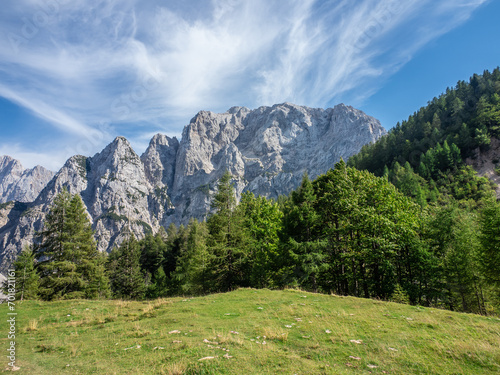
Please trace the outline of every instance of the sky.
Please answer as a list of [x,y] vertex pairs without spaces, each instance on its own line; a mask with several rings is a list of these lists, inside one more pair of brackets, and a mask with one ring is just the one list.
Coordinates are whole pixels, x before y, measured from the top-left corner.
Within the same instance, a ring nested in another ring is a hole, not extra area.
[[175,0],[3,0],[0,16],[0,155],[11,155],[28,168],[40,164],[56,172],[71,155],[93,156],[117,136],[125,136],[139,155],[145,150],[151,137],[157,133],[180,137],[183,128],[199,110],[223,112],[234,106],[245,106],[251,109],[286,102],[313,107],[328,108],[340,103],[351,105],[380,120],[386,130],[403,120],[460,80],[468,80],[472,74],[495,69],[500,63],[500,51],[498,47],[500,0],[492,0]]

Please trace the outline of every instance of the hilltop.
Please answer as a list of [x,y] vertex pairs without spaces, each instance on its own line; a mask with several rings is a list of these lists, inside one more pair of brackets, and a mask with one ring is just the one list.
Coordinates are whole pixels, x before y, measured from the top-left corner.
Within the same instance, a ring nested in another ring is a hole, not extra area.
[[[374,300],[316,294],[295,290],[274,291],[249,289],[241,289],[228,293],[192,298],[179,297],[142,302],[114,300],[110,301],[76,300],[50,302],[28,301],[18,304],[17,364],[23,373],[42,374],[261,374],[283,373],[288,374],[495,374],[500,371],[500,319]],[[0,310],[5,317],[6,305],[1,305]],[[4,318],[0,330],[7,331]]]

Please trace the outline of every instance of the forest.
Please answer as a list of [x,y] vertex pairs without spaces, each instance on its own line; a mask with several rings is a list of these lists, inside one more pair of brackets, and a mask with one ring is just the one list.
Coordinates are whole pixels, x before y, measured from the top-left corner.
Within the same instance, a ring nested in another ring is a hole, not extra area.
[[212,201],[212,211],[206,221],[191,220],[187,226],[170,226],[139,240],[123,225],[127,239],[107,255],[99,253],[81,198],[64,191],[57,196],[41,232],[37,234],[33,245],[22,252],[15,263],[18,299],[110,298],[145,299],[179,295],[201,295],[244,287],[279,289],[295,287],[310,291],[378,299],[487,315],[500,313],[500,204],[488,179],[478,176],[464,161],[489,148],[491,139],[500,137],[500,69],[472,76],[469,82],[461,81],[404,121],[374,144],[368,145],[345,163],[342,159],[328,172],[312,180],[305,173],[299,188],[275,201],[246,192],[237,203],[231,175],[226,172],[220,179]]

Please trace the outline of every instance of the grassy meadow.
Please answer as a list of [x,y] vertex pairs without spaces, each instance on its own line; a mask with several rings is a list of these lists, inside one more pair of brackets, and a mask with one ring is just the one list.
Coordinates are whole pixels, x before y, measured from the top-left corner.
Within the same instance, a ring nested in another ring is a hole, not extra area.
[[[295,290],[274,291],[266,290],[240,289],[233,292],[193,298],[168,298],[142,302],[114,300],[76,300],[51,302],[31,301],[17,303],[16,364],[22,374],[311,374],[500,374],[500,319],[372,300],[316,294]],[[8,346],[7,305],[1,304],[0,312],[3,317],[0,324],[2,351],[7,352]],[[1,371],[6,372],[8,359],[3,354]]]

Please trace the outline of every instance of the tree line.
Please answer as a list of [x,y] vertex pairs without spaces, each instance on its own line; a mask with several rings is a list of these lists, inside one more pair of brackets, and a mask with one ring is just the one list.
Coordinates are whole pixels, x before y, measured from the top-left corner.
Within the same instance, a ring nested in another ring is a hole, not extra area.
[[464,209],[455,201],[446,205],[432,204],[423,208],[415,200],[401,192],[383,176],[378,178],[370,172],[357,170],[340,161],[335,168],[311,181],[305,174],[300,186],[287,197],[282,197],[276,201],[245,192],[237,205],[230,174],[226,172],[219,181],[217,192],[212,199],[212,213],[203,223],[192,219],[187,226],[170,226],[139,240],[130,235],[106,257],[97,251],[90,224],[79,195],[70,196],[65,190],[57,197],[46,220],[44,230],[38,233],[36,245],[21,254],[15,264],[18,292],[25,298],[57,299],[64,298],[107,298],[140,299],[182,295],[199,295],[232,290],[239,287],[270,288],[298,287],[312,291],[396,301],[484,314],[497,312],[500,293],[500,204],[490,195],[472,209]]

